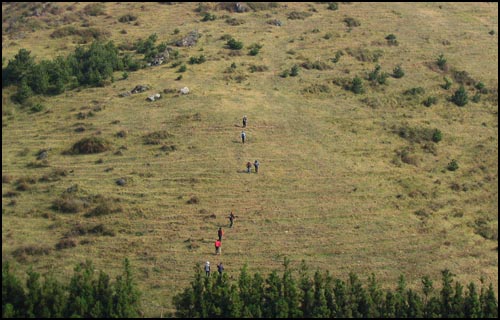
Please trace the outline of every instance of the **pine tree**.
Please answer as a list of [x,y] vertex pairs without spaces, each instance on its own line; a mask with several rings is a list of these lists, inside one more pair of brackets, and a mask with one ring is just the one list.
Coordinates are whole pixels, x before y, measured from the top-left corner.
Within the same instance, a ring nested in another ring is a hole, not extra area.
[[463,287],[459,282],[455,282],[455,287],[454,294],[451,300],[451,316],[455,318],[463,318],[464,316],[464,304]]
[[467,104],[468,102],[468,95],[463,85],[461,85],[451,98],[451,101],[455,103],[458,106],[463,106]]
[[57,281],[52,274],[46,275],[42,290],[43,305],[44,307],[42,314],[40,317],[45,318],[62,318],[67,300],[66,291],[62,284]]
[[406,313],[408,318],[422,318],[423,316],[423,305],[422,300],[419,295],[409,288],[407,291],[407,311]]
[[31,266],[28,272],[28,278],[26,284],[27,289],[25,305],[26,315],[31,318],[40,317],[42,313],[43,308],[42,301],[42,287],[39,280],[40,279],[40,275],[32,270]]
[[303,259],[301,265],[299,272],[300,279],[299,286],[301,291],[302,303],[301,308],[302,316],[307,318],[312,317],[313,313],[314,303],[314,298],[313,285],[308,275],[308,267]]
[[396,306],[396,300],[394,294],[389,290],[387,291],[386,291],[382,315],[383,318],[395,318],[396,316],[396,309],[395,304]]
[[453,275],[447,268],[441,272],[442,274],[442,278],[443,286],[440,292],[441,312],[441,316],[445,318],[449,318],[452,314],[452,303],[453,289],[452,285],[453,279]]
[[314,294],[313,313],[313,317],[318,318],[327,318],[331,315],[327,305],[327,301],[325,295],[325,288],[324,290],[325,284],[323,278],[318,269],[314,275]]
[[347,286],[346,286],[345,282],[339,279],[335,279],[334,290],[333,288],[335,298],[334,303],[334,312],[332,312],[332,316],[336,318],[345,318],[352,317],[352,313],[349,307],[348,302]]
[[350,89],[350,90],[356,94],[360,94],[364,93],[364,90],[362,81],[360,77],[356,76],[355,77],[352,81],[352,83]]
[[69,288],[69,295],[64,317],[90,317],[90,311],[94,303],[92,278],[94,273],[94,268],[91,261],[87,260],[84,265],[77,265],[74,270],[74,274],[70,281]]
[[482,308],[482,316],[485,318],[498,318],[498,302],[496,298],[495,299],[495,295],[492,283],[490,283],[488,288],[483,299]]
[[468,290],[467,294],[465,298],[464,313],[466,318],[481,318],[482,314],[481,306],[475,284],[472,281],[468,286]]
[[10,266],[9,262],[4,262],[6,263],[2,263],[2,318],[15,317],[26,317],[24,302],[26,298],[25,292],[19,280],[15,275],[10,272]]
[[281,280],[275,269],[270,274],[266,280],[266,287],[264,297],[263,316],[267,318],[276,317],[282,318],[288,316],[288,306],[285,300],[284,300]]
[[368,290],[372,306],[370,310],[369,318],[378,318],[381,316],[383,308],[383,293],[378,284],[376,280],[375,275],[376,274],[372,273],[368,280],[369,281],[368,286]]
[[130,318],[139,316],[140,304],[140,294],[135,285],[129,260],[125,257],[124,262],[124,270],[122,275],[117,276],[114,287],[115,294],[113,297],[113,317]]
[[292,276],[292,272],[289,266],[290,260],[285,257],[284,262],[284,271],[282,280],[283,288],[283,295],[286,302],[288,306],[288,318],[299,318],[302,316],[302,312],[300,308],[300,297],[296,282],[295,281]]

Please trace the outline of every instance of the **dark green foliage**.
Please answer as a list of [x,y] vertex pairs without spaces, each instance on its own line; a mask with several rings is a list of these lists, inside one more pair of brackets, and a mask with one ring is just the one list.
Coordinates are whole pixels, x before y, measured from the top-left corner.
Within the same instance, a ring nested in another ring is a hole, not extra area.
[[208,21],[212,21],[216,20],[216,16],[215,15],[208,12],[204,13],[202,20],[204,22]]
[[182,64],[178,70],[179,73],[183,73],[183,72],[187,71],[187,66],[184,64]]
[[28,318],[66,318],[70,317],[87,318],[125,318],[138,317],[140,309],[140,293],[137,289],[132,276],[129,262],[125,258],[123,274],[118,276],[115,282],[111,283],[109,276],[102,271],[97,275],[90,261],[76,266],[73,276],[67,286],[63,285],[56,280],[52,274],[44,275],[44,282],[40,281],[40,275],[31,269],[27,272],[26,291],[15,276],[9,272],[9,263],[2,264],[2,318],[15,317]]
[[206,58],[203,54],[197,57],[190,57],[189,64],[200,64],[205,62],[206,60]]
[[293,65],[290,71],[290,76],[296,76],[298,75],[299,67],[298,65],[294,65],[294,67]]
[[333,63],[337,63],[342,55],[344,55],[343,51],[340,50],[336,52],[335,56],[332,60]]
[[262,48],[262,45],[258,44],[254,44],[249,47],[250,51],[249,50],[249,55],[254,56],[255,56],[259,53],[261,48]]
[[423,103],[426,107],[430,107],[432,105],[437,103],[437,98],[434,96],[430,96],[425,100],[424,99]]
[[122,16],[117,20],[120,22],[124,23],[137,20],[137,16],[131,14],[127,14]]
[[227,42],[226,44],[229,49],[234,50],[239,50],[243,48],[243,42],[237,40],[231,37]]
[[311,13],[307,12],[300,12],[294,11],[290,13],[289,13],[287,17],[291,20],[303,20],[308,17],[312,15]]
[[397,133],[400,137],[405,139],[413,143],[419,143],[429,141],[438,142],[442,139],[442,134],[440,130],[436,129],[425,128],[417,127],[402,126],[394,130],[394,133]]
[[471,98],[472,102],[477,103],[480,101],[480,97],[481,97],[480,93],[477,93]]
[[441,85],[442,88],[446,90],[448,90],[451,86],[454,83],[451,80],[446,77],[444,77],[445,84]]
[[350,91],[354,92],[356,94],[360,94],[364,93],[364,90],[362,80],[360,77],[356,76],[355,76],[352,81],[351,85],[350,86]]
[[449,164],[448,162],[447,169],[450,171],[456,171],[459,167],[457,162],[454,158]]
[[441,55],[437,58],[436,63],[441,70],[446,70],[447,64],[446,66],[447,61],[443,54],[439,54]]
[[393,77],[396,78],[402,78],[405,74],[404,70],[402,69],[401,65],[397,65],[393,70]]
[[468,102],[468,95],[463,85],[462,84],[456,92],[455,90],[455,92],[451,98],[451,101],[457,105],[458,106],[465,106]]
[[388,74],[384,72],[382,73],[380,73],[380,69],[381,69],[380,65],[376,65],[374,70],[369,73],[368,76],[368,80],[371,81],[372,84],[386,84],[386,80],[388,76]]
[[45,108],[42,104],[38,103],[37,103],[32,106],[31,105],[30,111],[33,113],[35,113],[43,111]]
[[442,273],[442,290],[434,292],[432,281],[426,275],[422,280],[423,288],[423,296],[418,292],[406,287],[406,279],[400,276],[396,290],[381,291],[373,273],[368,279],[368,285],[364,284],[356,274],[350,272],[348,282],[332,278],[328,272],[323,273],[316,271],[312,278],[304,261],[299,267],[299,280],[294,279],[289,260],[285,257],[283,276],[279,276],[276,269],[264,280],[258,272],[252,277],[249,273],[246,265],[241,269],[237,284],[231,284],[226,274],[221,277],[205,276],[200,265],[196,266],[194,279],[189,287],[173,297],[177,317],[199,317],[210,318],[221,317],[280,318],[306,318],[310,317],[333,318],[386,318],[457,317],[496,317],[498,313],[498,304],[491,283],[487,290],[484,285],[479,296],[472,282],[468,287],[468,292],[464,294],[462,285],[458,283],[452,286],[452,274],[445,269]]
[[361,25],[359,21],[357,19],[350,17],[348,17],[343,20],[349,28],[356,27]]
[[442,140],[442,134],[440,130],[436,129],[435,129],[432,135],[432,141],[436,143],[437,143]]
[[425,93],[425,89],[421,87],[415,87],[410,89],[408,89],[402,94],[412,96],[420,95],[424,93]]
[[385,37],[386,41],[387,39],[388,44],[392,46],[397,46],[398,44],[398,40],[397,42],[396,37],[394,34],[390,34]]
[[338,10],[338,3],[336,2],[331,2],[329,3],[328,4],[327,9],[332,10]]

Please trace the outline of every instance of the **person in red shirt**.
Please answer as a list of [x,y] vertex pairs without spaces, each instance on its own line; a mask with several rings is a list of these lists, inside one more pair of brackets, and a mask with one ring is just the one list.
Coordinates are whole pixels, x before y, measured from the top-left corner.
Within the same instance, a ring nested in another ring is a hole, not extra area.
[[216,255],[220,255],[221,253],[221,242],[220,240],[216,240],[215,243],[215,248],[216,252],[215,253]]

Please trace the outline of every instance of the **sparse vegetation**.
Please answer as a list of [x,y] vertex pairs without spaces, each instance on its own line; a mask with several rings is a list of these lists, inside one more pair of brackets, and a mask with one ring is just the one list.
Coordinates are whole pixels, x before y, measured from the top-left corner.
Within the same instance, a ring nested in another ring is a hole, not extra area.
[[100,137],[91,136],[91,137],[84,138],[75,143],[72,147],[69,152],[71,154],[88,154],[99,153],[104,152],[109,150],[111,145],[108,141]]
[[468,102],[468,95],[463,85],[462,84],[456,92],[455,90],[455,92],[451,98],[451,101],[457,105],[458,106],[465,106]]
[[[109,268],[110,274],[120,275],[120,260],[127,254],[137,264],[139,285],[144,291],[142,311],[137,317],[175,317],[172,297],[189,285],[192,261],[212,262],[212,278],[218,278],[214,265],[223,260],[228,276],[238,280],[238,271],[247,259],[263,276],[282,264],[284,252],[294,252],[290,270],[297,270],[301,259],[308,256],[312,269],[335,265],[332,277],[351,271],[361,275],[376,273],[385,294],[398,282],[393,270],[404,270],[409,288],[418,290],[422,273],[439,280],[440,267],[452,261],[454,272],[461,281],[476,281],[479,274],[498,291],[498,250],[494,232],[498,224],[498,76],[497,38],[486,33],[497,29],[498,3],[467,3],[338,3],[338,11],[328,10],[329,3],[295,2],[256,5],[255,9],[248,3],[156,3],[101,3],[104,15],[90,16],[82,11],[89,3],[38,3],[2,2],[3,37],[2,172],[8,182],[3,183],[2,217],[3,261],[8,260],[24,286],[29,266],[53,271],[62,282],[70,284],[71,266],[79,256],[92,258],[100,270]],[[85,137],[97,137],[110,142],[107,152],[71,155],[73,144]],[[221,225],[225,232],[223,256],[212,256],[215,231]],[[41,246],[51,249],[48,254],[12,256],[17,248]],[[450,98],[462,84],[470,102],[459,108]],[[261,161],[260,173],[246,173],[245,162]],[[360,77],[365,94],[351,93],[354,77]],[[74,240],[75,247],[55,250],[56,244],[63,238]],[[248,115],[245,145],[240,140],[242,115]],[[348,27],[342,19],[350,16],[362,22],[359,27]],[[239,50],[230,50],[226,42],[232,38],[245,45]],[[447,60],[447,70],[441,70],[435,61],[442,52]],[[293,11],[312,14],[304,19],[286,19]],[[227,216],[232,209],[238,217],[231,229]],[[385,36],[395,34],[399,46],[390,46]],[[446,166],[455,157],[460,168],[452,172]],[[121,23],[117,20],[124,15],[136,16],[138,20]],[[244,25],[232,26],[225,22],[231,18],[244,20]],[[150,103],[145,100],[159,92],[162,99]],[[205,13],[213,14],[218,19],[202,22]],[[397,65],[403,69],[403,78],[394,77]],[[440,296],[435,286],[425,299]],[[293,65],[298,66],[295,78],[290,76]],[[107,62],[117,57],[117,69]],[[449,81],[448,90],[442,88],[445,76]],[[194,195],[200,203],[186,204]],[[367,80],[378,64],[375,78]],[[103,34],[96,42],[94,30]],[[237,307],[236,297],[227,305]],[[78,191],[66,192],[78,183]],[[100,206],[99,194],[107,205]],[[179,91],[189,87],[189,95]],[[194,12],[201,5],[205,12]]]

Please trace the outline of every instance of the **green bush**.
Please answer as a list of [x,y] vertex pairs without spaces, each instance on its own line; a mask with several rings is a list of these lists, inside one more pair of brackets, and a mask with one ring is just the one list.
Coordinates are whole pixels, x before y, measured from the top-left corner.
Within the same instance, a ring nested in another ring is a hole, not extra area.
[[472,98],[472,100],[471,98],[472,102],[477,103],[480,101],[480,97],[481,97],[480,93],[476,93]]
[[398,44],[398,40],[397,42],[396,37],[394,34],[390,34],[385,37],[385,38],[387,41],[389,45],[397,46]]
[[397,65],[393,70],[393,77],[396,78],[402,78],[405,74],[404,70],[402,69],[401,65]]
[[352,81],[350,88],[350,90],[356,94],[360,94],[364,93],[364,90],[362,80],[360,77],[356,76],[355,76]]
[[31,105],[30,111],[33,113],[35,113],[43,111],[45,108],[42,104],[38,103],[37,103],[32,106]]
[[448,162],[447,169],[450,171],[456,171],[459,167],[457,162],[454,158],[449,164]]
[[451,98],[451,101],[457,105],[458,106],[465,106],[468,102],[468,95],[463,85],[460,86],[460,87],[454,94]]
[[353,28],[351,27],[356,27],[361,25],[359,21],[359,20],[356,19],[351,17],[346,17],[343,21],[345,22],[348,27]]
[[84,138],[74,144],[70,150],[70,154],[89,154],[100,153],[106,151],[110,149],[110,143],[103,138],[92,136],[94,137],[90,137]]
[[212,21],[216,20],[216,16],[213,14],[207,12],[205,13],[204,13],[202,21],[204,22],[208,21]]
[[430,107],[432,105],[437,103],[437,98],[433,96],[429,96],[426,100],[423,101],[423,103],[426,107]]
[[440,130],[439,129],[435,129],[432,136],[432,141],[436,143],[440,142],[442,139],[442,134]]
[[182,73],[183,72],[187,71],[187,66],[184,64],[182,64],[178,70],[178,72]]
[[120,22],[124,23],[137,20],[137,16],[131,15],[132,14],[127,14],[122,16],[117,20]]
[[450,89],[450,88],[453,83],[449,78],[445,77],[443,79],[445,82],[446,83],[442,85],[442,88],[446,90]]
[[234,39],[235,38],[232,38],[228,40],[227,43],[228,48],[232,50],[239,50],[243,48],[243,43]]
[[290,71],[290,76],[297,76],[298,74],[299,69],[298,65],[294,65],[294,67],[293,65]]
[[441,55],[437,58],[436,62],[439,68],[439,69],[444,70],[446,69],[446,65],[447,61],[443,54],[439,54]]
[[329,5],[328,6],[327,9],[332,10],[338,10],[338,3],[336,2],[331,2],[327,4]]

